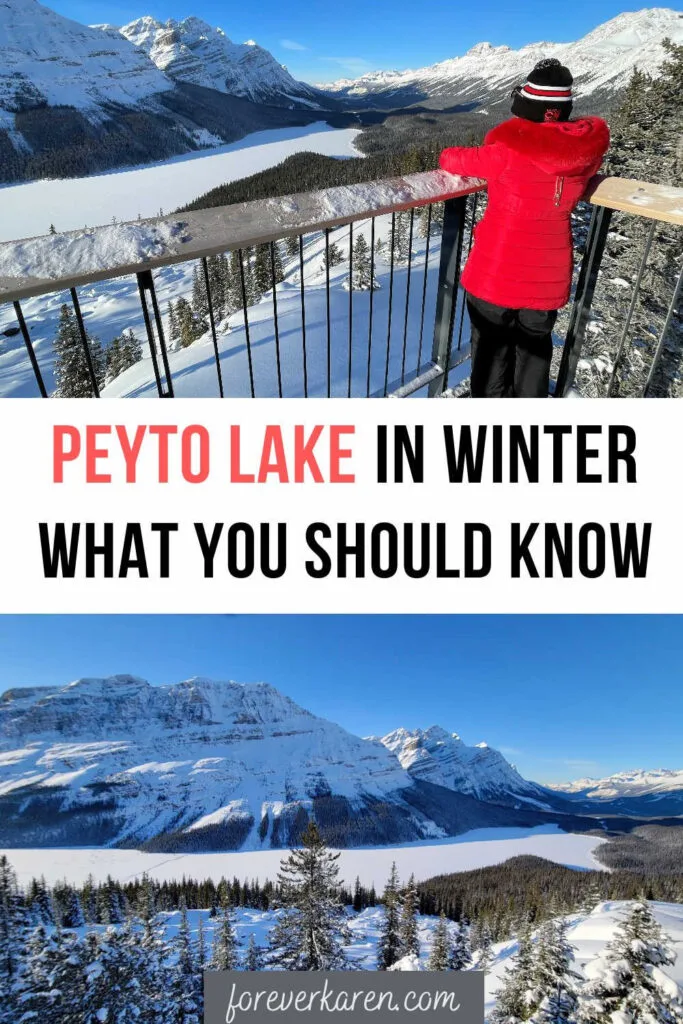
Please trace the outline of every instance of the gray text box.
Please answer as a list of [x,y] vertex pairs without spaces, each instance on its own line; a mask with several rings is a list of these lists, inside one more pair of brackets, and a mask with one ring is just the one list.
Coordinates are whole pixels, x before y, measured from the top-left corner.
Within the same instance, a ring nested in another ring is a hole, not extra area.
[[330,1024],[343,1021],[352,1024],[395,1024],[401,1021],[414,1021],[418,1024],[482,1024],[484,1017],[484,977],[482,972],[386,972],[372,971],[328,972],[273,972],[209,971],[204,974],[205,1024],[315,1024],[328,1018]]

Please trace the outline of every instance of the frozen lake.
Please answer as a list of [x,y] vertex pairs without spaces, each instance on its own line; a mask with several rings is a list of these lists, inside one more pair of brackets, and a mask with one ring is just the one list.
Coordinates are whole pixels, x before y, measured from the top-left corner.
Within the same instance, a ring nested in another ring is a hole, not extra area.
[[217,148],[180,156],[165,162],[81,178],[44,180],[0,188],[0,242],[46,234],[53,223],[57,231],[68,231],[111,223],[113,218],[122,221],[158,216],[160,209],[170,213],[219,185],[246,177],[275,165],[297,152],[308,151],[339,158],[346,158],[360,155],[353,145],[359,129],[331,129],[324,121],[305,126],[274,129],[253,133],[234,143]]
[[[394,860],[402,879],[414,874],[419,881],[437,874],[468,870],[493,865],[519,855],[534,855],[569,867],[602,869],[592,853],[604,840],[594,836],[564,833],[552,825],[534,829],[504,828],[479,829],[446,840],[395,847],[343,850],[340,859],[341,876],[350,885],[358,876],[364,886],[382,888]],[[109,874],[120,882],[146,874],[161,881],[178,879],[183,876],[219,880],[221,876],[267,880],[275,880],[281,859],[288,851],[276,850],[196,854],[154,854],[130,850],[92,849],[41,849],[3,850],[14,867],[22,884],[42,875],[52,884],[65,878],[75,884],[82,884],[90,874],[97,880],[104,881]]]

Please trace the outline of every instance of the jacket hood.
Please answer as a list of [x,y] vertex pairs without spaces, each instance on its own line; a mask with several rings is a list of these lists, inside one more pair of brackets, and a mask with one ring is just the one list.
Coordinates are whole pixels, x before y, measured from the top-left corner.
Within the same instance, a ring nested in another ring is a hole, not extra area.
[[605,121],[598,117],[584,117],[563,122],[536,123],[519,117],[513,117],[494,128],[486,136],[486,143],[498,142],[508,147],[534,164],[547,173],[562,174],[578,174],[594,165],[604,154],[609,147],[610,137],[609,129]]

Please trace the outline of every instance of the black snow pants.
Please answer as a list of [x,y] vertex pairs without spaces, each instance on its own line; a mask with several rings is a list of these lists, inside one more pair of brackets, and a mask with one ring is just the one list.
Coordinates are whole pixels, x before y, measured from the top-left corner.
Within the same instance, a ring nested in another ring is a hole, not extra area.
[[557,317],[557,310],[543,311],[527,309],[507,309],[467,294],[467,305],[471,326],[471,389],[472,397],[548,397],[550,367],[552,355],[552,330]]

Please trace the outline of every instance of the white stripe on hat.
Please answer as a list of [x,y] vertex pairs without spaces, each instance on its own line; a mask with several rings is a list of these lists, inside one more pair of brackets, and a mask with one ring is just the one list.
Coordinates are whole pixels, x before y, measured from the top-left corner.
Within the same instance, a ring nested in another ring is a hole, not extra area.
[[547,91],[564,91],[571,90],[571,85],[555,86],[536,83],[532,81],[527,80],[524,87],[529,86],[533,88],[546,90]]
[[[522,95],[529,99],[544,102],[572,102],[572,96],[555,96],[555,97],[539,95],[527,92],[525,87],[523,87],[520,93]],[[540,86],[535,88],[541,88]]]

